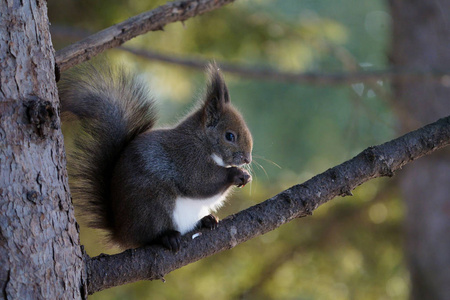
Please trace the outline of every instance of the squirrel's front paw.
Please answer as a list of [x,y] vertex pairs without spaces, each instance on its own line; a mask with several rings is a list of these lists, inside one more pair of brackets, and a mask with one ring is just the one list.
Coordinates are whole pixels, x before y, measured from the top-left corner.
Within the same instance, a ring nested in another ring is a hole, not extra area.
[[213,229],[217,228],[218,224],[219,221],[217,217],[211,214],[204,217],[200,220],[200,223],[201,227],[207,228],[212,230]]
[[242,187],[252,180],[252,176],[246,170],[237,168],[233,168],[235,169],[233,179],[233,185],[235,185],[238,187]]

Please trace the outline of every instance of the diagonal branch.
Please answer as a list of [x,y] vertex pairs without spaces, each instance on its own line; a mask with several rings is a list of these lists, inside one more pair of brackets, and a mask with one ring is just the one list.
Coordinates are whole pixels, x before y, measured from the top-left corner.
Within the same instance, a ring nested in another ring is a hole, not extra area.
[[221,7],[227,4],[234,2],[236,0],[183,0],[179,1],[170,2],[155,9],[138,15],[118,24],[112,26],[92,35],[57,52],[55,56],[56,63],[60,71],[66,70],[73,66],[85,61],[106,50],[120,45],[129,40],[141,34],[151,31],[163,30],[164,26],[170,23],[180,21],[184,21],[190,18]]
[[157,246],[153,246],[130,250],[114,255],[102,255],[92,258],[86,257],[88,280],[88,294],[111,287],[140,280],[148,280],[161,279],[166,274],[174,270],[203,258],[233,247],[250,239],[272,230],[294,219],[312,214],[313,210],[337,196],[351,195],[351,191],[356,187],[371,179],[384,176],[391,176],[404,165],[418,158],[450,144],[450,116],[449,116],[384,144],[368,148],[352,159],[326,171],[301,184],[292,187],[261,203],[227,218],[222,221],[217,229],[212,231],[201,230],[201,235],[193,240],[190,233],[183,237],[181,250],[175,254]]

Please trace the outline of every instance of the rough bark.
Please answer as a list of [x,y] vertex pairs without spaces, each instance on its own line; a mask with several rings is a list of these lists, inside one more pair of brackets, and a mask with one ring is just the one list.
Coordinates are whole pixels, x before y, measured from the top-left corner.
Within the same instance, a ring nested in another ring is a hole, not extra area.
[[181,250],[176,254],[157,246],[129,250],[116,255],[101,255],[87,260],[88,279],[88,290],[90,294],[107,288],[139,280],[149,280],[160,279],[166,274],[185,265],[227,249],[230,249],[243,242],[272,230],[296,218],[309,215],[319,206],[338,196],[350,195],[354,188],[371,179],[383,176],[391,176],[404,165],[424,155],[450,144],[450,116],[380,146],[369,148],[350,160],[338,166],[334,167],[302,184],[297,185],[259,204],[223,220],[215,230],[201,230],[201,235],[193,239],[193,234],[188,234],[183,237]]
[[[79,244],[77,227],[69,197],[62,136],[60,130],[58,102],[53,70],[54,62],[49,34],[45,0],[29,1],[0,0],[0,81],[0,173],[0,277],[1,297],[16,299],[77,299],[86,296],[83,254]],[[448,144],[450,140],[450,119],[447,117],[423,129],[377,147],[369,148],[351,160],[288,190],[258,205],[224,220],[216,231],[203,231],[201,236],[192,240],[190,236],[184,236],[182,250],[175,254],[158,247],[150,247],[128,251],[114,256],[104,255],[87,260],[90,293],[109,287],[141,279],[156,279],[179,267],[226,249],[273,229],[295,218],[308,215],[318,206],[338,195],[349,195],[355,187],[372,178],[391,175],[406,163]],[[427,201],[411,199],[408,203],[410,211],[410,236],[416,235],[419,239],[411,239],[411,260],[415,297],[423,299],[443,299],[448,293],[448,244],[448,201],[442,201],[449,193],[436,187],[435,191],[426,193]],[[449,27],[445,18],[450,12],[449,3],[417,1],[407,3],[418,8],[412,11],[401,11],[405,3],[393,2],[393,10],[406,24],[393,22],[400,38],[394,46],[394,59],[400,65],[427,67],[440,69],[449,65]],[[449,113],[448,98],[449,90],[444,81],[438,82],[429,79],[421,86],[404,82],[397,82],[397,94],[408,101],[405,106],[413,112],[415,106],[422,108],[413,114],[420,123],[430,117],[429,111],[441,115]],[[442,150],[440,164],[429,164],[432,182],[426,181],[428,176],[422,179],[424,186],[436,185],[443,179],[441,186],[448,186],[450,180],[440,176],[439,167],[449,175],[449,157]],[[199,6],[181,7],[181,18],[177,8],[171,12],[182,20],[198,13],[197,8],[204,4],[232,2],[230,1],[181,1],[176,3],[194,3]],[[417,99],[436,99],[437,103],[424,107]],[[419,183],[406,180],[405,186],[420,187]],[[95,52],[87,51],[79,57],[88,58]],[[401,43],[413,39],[416,44],[405,46]],[[121,44],[124,39],[111,43],[108,47]],[[410,33],[402,30],[411,24]],[[119,27],[122,32],[128,32],[128,27]],[[427,242],[431,245],[431,250],[425,247]],[[426,258],[420,254],[428,250]]]
[[[407,209],[406,227],[407,237],[406,250],[410,267],[412,286],[411,299],[449,299],[450,291],[450,192],[450,151],[447,150],[425,158],[407,170],[401,178],[401,184]],[[393,19],[393,38],[392,59],[395,66],[401,67],[408,66],[416,69],[427,70],[435,68],[450,70],[450,2],[437,0],[418,0],[410,1],[390,0]],[[400,102],[407,117],[401,119],[404,130],[443,116],[450,114],[450,77],[446,76],[440,80],[425,78],[419,83],[413,84],[399,79],[395,81],[394,90],[396,97]]]
[[85,295],[83,279],[83,254],[79,244],[78,231],[70,199],[62,134],[60,129],[57,91],[55,81],[53,49],[49,34],[46,2],[42,0],[0,0],[0,192],[0,298],[9,299],[81,299]]

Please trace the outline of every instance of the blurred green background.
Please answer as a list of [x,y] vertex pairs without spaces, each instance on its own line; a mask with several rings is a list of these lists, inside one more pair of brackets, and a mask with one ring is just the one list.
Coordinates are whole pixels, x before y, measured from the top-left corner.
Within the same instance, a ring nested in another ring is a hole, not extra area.
[[[379,299],[408,299],[409,277],[404,260],[402,227],[404,209],[393,180],[373,180],[355,190],[354,196],[334,200],[318,209],[311,217],[296,220],[272,232],[225,252],[182,268],[166,276],[166,281],[140,282],[95,293],[90,299]],[[389,48],[390,16],[384,2],[379,0],[303,0],[239,0],[233,4],[187,21],[166,26],[163,31],[147,33],[124,44],[131,48],[149,50],[178,58],[188,58],[206,62],[211,59],[240,66],[266,68],[294,72],[342,72],[386,69]],[[392,139],[395,135],[397,120],[390,104],[389,82],[382,82],[323,85],[297,84],[257,80],[225,73],[233,103],[241,110],[254,136],[253,182],[242,190],[236,191],[218,215],[223,218],[262,201],[335,165],[349,159],[367,147]],[[202,95],[206,78],[201,70],[142,58],[119,49],[106,52],[109,59],[122,63],[147,78],[160,112],[160,126],[176,123]],[[95,32],[165,3],[165,1],[115,0],[48,0],[54,47],[59,49],[77,40],[86,32]],[[90,256],[118,251],[103,247],[101,233],[81,226],[81,240]],[[66,145],[69,153],[71,135],[76,134],[71,124],[65,124]]]

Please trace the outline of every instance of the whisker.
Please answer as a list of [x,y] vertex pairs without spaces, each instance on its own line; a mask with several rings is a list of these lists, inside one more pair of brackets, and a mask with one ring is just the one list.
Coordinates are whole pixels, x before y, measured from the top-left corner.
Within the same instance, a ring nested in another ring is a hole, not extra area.
[[270,163],[275,166],[279,168],[280,169],[282,169],[282,167],[273,161],[265,158],[265,157],[257,155],[258,156],[253,156],[255,157],[263,160],[269,163]]
[[259,167],[264,172],[267,179],[268,181],[269,179],[269,178],[268,174],[265,169],[261,164],[254,160],[253,159],[253,163],[255,163],[255,165]]
[[249,168],[249,172],[252,174],[255,172],[252,164],[249,164],[248,166]]
[[253,184],[252,186],[253,180],[255,180],[256,180],[256,178],[254,174],[254,170],[252,165],[251,164],[247,164],[242,167],[249,172],[249,173],[253,178],[252,182],[251,180],[249,184],[250,186],[249,194],[251,197],[252,193],[252,188]]

